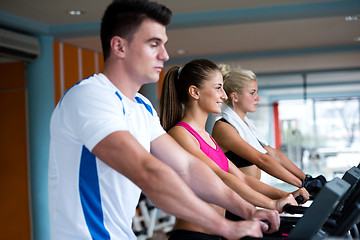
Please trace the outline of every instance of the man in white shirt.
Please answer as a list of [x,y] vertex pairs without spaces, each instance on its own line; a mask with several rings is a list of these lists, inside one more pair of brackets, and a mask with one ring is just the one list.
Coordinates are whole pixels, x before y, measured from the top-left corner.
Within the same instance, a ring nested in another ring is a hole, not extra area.
[[[101,23],[101,36],[104,58],[104,68],[101,74],[94,75],[70,88],[60,101],[53,113],[51,121],[51,135],[49,169],[49,203],[51,239],[137,239],[130,226],[141,191],[158,207],[169,213],[198,225],[212,233],[224,236],[229,239],[237,239],[247,235],[258,237],[262,236],[262,231],[272,232],[278,229],[279,217],[275,211],[265,210],[258,210],[244,200],[224,184],[207,166],[184,150],[162,129],[156,112],[148,99],[137,92],[143,84],[157,82],[165,62],[169,59],[165,46],[167,41],[166,28],[171,19],[172,12],[162,5],[144,0],[115,0],[106,10]],[[217,204],[251,221],[233,222],[229,221],[217,214],[206,202]],[[267,220],[270,224],[270,230],[266,224],[259,220]]]

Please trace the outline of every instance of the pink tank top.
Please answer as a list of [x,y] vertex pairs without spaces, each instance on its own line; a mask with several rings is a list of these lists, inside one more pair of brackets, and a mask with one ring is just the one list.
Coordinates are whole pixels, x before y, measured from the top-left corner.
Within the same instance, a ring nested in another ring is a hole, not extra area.
[[200,145],[200,149],[211,159],[223,170],[227,172],[228,172],[229,165],[228,164],[228,160],[225,155],[222,151],[221,149],[216,143],[210,135],[210,137],[215,144],[216,146],[216,150],[203,140],[203,139],[191,126],[184,122],[180,122],[175,125],[179,126],[183,127],[191,133],[198,141]]

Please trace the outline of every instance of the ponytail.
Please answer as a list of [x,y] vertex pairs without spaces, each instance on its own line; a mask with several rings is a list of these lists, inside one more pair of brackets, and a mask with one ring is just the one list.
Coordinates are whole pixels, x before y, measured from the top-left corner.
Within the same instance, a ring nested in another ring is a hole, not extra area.
[[161,95],[160,102],[160,120],[161,124],[166,131],[170,130],[176,123],[180,121],[183,116],[183,106],[179,99],[178,95],[176,90],[175,83],[178,79],[179,71],[180,67],[172,67],[166,74],[164,78]]

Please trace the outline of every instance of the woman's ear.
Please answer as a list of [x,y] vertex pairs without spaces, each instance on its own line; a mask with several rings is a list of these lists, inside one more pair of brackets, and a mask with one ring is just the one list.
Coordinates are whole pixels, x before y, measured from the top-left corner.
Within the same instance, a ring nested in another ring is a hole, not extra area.
[[110,43],[111,51],[118,57],[122,59],[125,57],[125,52],[127,41],[124,39],[118,36],[114,36],[111,40]]
[[189,95],[193,98],[197,100],[197,98],[198,100],[200,96],[199,95],[199,90],[196,86],[192,85],[190,86],[188,92],[189,90]]
[[237,102],[238,99],[237,96],[236,92],[232,92],[230,95],[230,97],[232,101],[233,102]]

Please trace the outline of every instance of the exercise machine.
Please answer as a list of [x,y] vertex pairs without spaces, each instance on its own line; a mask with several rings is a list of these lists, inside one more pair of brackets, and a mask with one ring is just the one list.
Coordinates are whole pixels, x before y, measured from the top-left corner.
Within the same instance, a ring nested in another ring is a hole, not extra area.
[[[265,239],[272,240],[270,239],[308,240],[318,240],[327,238],[329,234],[321,230],[326,221],[339,204],[341,199],[343,198],[349,189],[350,189],[351,185],[344,180],[337,177],[332,180],[325,184],[325,185],[320,191],[317,195],[313,202],[304,213],[302,217],[297,221],[295,226],[291,229],[289,233],[285,232],[281,232],[276,235],[270,235],[259,239]],[[260,238],[245,237],[244,239],[251,240]]]

